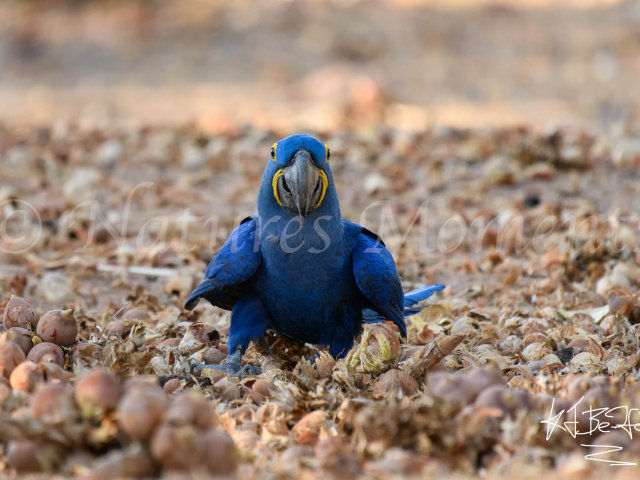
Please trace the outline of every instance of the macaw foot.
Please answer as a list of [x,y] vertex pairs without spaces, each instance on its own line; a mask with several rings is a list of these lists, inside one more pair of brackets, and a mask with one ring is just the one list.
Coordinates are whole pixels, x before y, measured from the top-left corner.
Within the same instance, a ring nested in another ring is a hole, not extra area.
[[311,363],[311,364],[315,366],[316,362],[321,358],[321,353],[317,353],[313,355],[308,359]]
[[239,349],[234,353],[227,356],[226,363],[221,365],[208,365],[195,363],[190,365],[190,371],[192,375],[198,377],[202,375],[203,370],[208,369],[212,369],[221,371],[232,377],[239,377],[257,375],[262,373],[260,368],[249,364],[242,367],[241,363],[242,353]]

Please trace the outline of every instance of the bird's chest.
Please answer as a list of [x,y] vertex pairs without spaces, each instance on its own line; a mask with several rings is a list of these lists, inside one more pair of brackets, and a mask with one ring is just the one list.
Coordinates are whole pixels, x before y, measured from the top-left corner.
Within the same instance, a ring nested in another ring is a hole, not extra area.
[[273,326],[283,333],[307,342],[316,342],[323,329],[333,322],[340,320],[341,312],[351,296],[350,291],[355,284],[352,271],[351,259],[340,236],[326,240],[307,231],[307,234],[288,239],[285,246],[281,236],[274,233],[263,236],[261,240],[262,261],[257,274],[255,287],[259,296],[271,314]]

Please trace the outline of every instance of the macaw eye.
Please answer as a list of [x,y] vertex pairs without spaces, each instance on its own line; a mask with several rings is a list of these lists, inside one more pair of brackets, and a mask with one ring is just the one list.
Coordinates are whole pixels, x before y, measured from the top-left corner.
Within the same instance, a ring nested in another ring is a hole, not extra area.
[[326,154],[326,158],[325,163],[328,163],[330,156],[330,150],[329,148],[325,143],[324,147],[325,145]]
[[275,164],[276,160],[276,154],[277,142],[272,145],[271,154],[271,158]]
[[275,157],[275,150],[273,147],[271,150],[271,158],[274,159]]

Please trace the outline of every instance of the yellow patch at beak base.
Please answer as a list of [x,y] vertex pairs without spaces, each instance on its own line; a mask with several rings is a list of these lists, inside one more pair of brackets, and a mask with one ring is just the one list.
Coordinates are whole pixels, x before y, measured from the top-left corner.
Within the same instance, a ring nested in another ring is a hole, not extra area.
[[273,178],[272,183],[273,193],[275,198],[281,207],[282,207],[282,203],[279,197],[277,186],[278,179],[282,174],[283,176],[283,170],[279,169],[275,174]]
[[323,172],[321,169],[319,173],[323,180],[322,192],[319,200],[315,208],[319,207],[323,200],[328,186],[328,180],[326,175],[324,171]]
[[[283,206],[281,201],[279,197],[278,191],[277,184],[279,177],[283,175],[283,170],[279,169],[274,175],[272,182],[273,193],[275,198],[280,206]],[[318,208],[322,202],[325,196],[328,186],[328,180],[326,175],[324,171],[320,170],[319,174],[323,181],[321,195],[317,204],[315,208]]]

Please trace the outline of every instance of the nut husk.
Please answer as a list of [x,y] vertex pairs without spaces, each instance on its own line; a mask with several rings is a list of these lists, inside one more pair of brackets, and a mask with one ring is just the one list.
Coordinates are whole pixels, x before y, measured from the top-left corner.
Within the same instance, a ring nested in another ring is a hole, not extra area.
[[365,324],[360,346],[356,349],[350,351],[345,360],[349,364],[351,368],[358,368],[364,373],[379,373],[387,370],[397,363],[398,358],[400,354],[400,339],[398,334],[387,324],[382,323],[380,324]]

